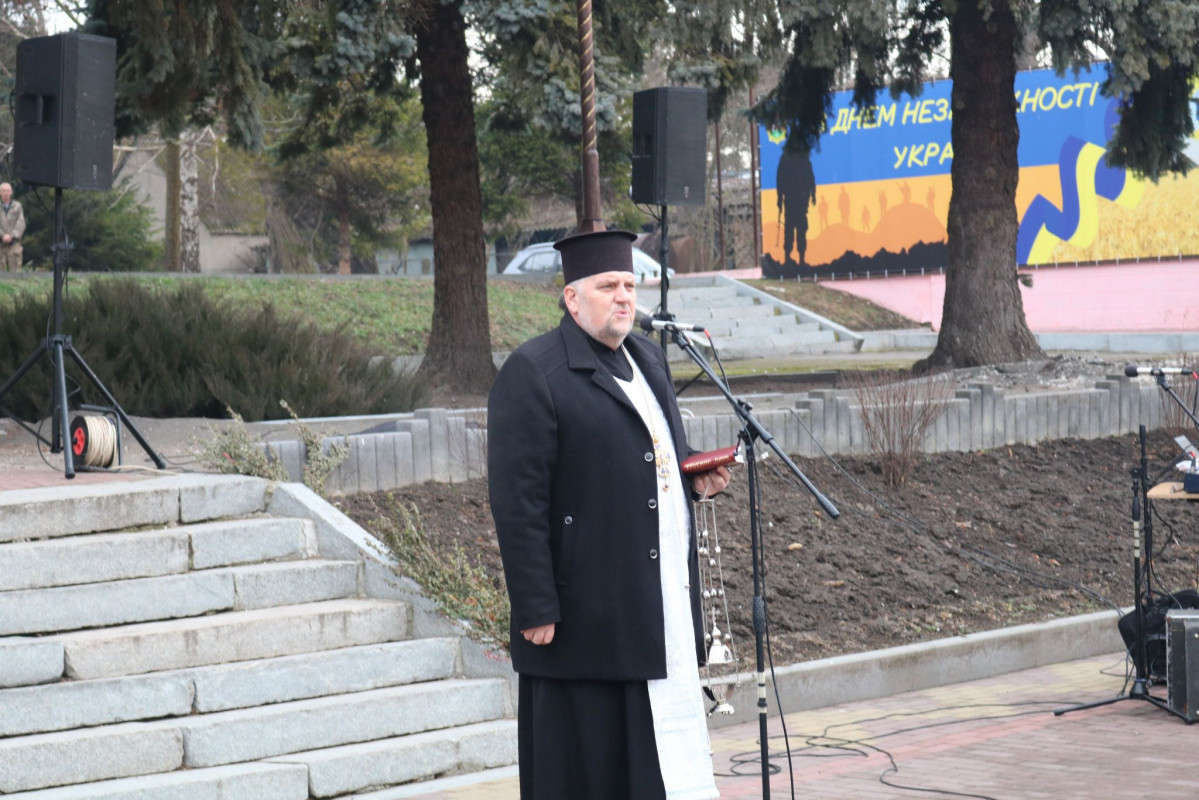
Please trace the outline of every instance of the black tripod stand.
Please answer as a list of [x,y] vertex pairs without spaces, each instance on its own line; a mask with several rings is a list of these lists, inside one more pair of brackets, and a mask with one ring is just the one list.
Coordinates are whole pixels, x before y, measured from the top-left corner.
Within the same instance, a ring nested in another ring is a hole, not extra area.
[[[1151,678],[1148,658],[1145,616],[1145,604],[1152,584],[1153,550],[1151,501],[1148,495],[1152,481],[1149,477],[1145,425],[1139,427],[1140,460],[1139,467],[1132,469],[1132,505],[1131,509],[1133,537],[1134,609],[1135,631],[1131,653],[1134,666],[1134,680],[1127,693],[1110,698],[1081,705],[1055,709],[1053,714],[1060,716],[1069,712],[1108,705],[1124,700],[1144,700],[1190,723],[1185,715],[1169,707],[1166,701],[1150,693]],[[1142,508],[1145,517],[1142,523]]]
[[[754,441],[760,440],[776,453],[791,472],[817,500],[830,518],[839,518],[840,512],[801,471],[775,441],[773,435],[751,414],[751,406],[746,402],[736,398],[682,331],[667,324],[663,329],[663,335],[670,334],[675,342],[700,368],[727,399],[741,421],[740,438],[744,444],[749,498],[751,550],[753,587],[752,611],[755,640],[755,672],[758,694],[759,728],[763,800],[770,800],[769,775],[769,742],[767,728],[767,700],[765,674],[766,607],[762,593],[761,553],[762,547],[757,500],[758,478]],[[670,322],[669,315],[658,315],[659,319]]]
[[68,440],[70,428],[65,372],[65,360],[68,355],[105,399],[110,407],[159,469],[164,469],[166,464],[144,439],[115,399],[74,348],[71,338],[62,333],[63,312],[62,296],[66,273],[66,245],[63,224],[62,187],[55,187],[54,220],[52,324],[51,332],[34,352],[0,388],[0,404],[5,396],[44,355],[50,357],[52,368],[51,436],[47,440],[38,430],[15,418],[0,405],[0,410],[39,440],[49,446],[52,453],[63,452],[65,479],[74,478],[76,471],[73,448]]

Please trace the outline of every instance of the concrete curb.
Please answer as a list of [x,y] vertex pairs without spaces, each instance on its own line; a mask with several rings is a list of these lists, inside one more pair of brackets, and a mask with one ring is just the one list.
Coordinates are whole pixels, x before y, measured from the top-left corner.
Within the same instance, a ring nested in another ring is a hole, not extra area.
[[[1096,438],[1135,432],[1140,422],[1153,431],[1166,424],[1166,412],[1153,381],[1098,373],[1090,385],[1046,386],[1043,391],[1006,389],[981,379],[978,372],[964,371],[917,450],[924,453],[965,452],[1065,438]],[[410,414],[379,417],[379,424],[360,433],[324,440],[347,445],[346,459],[329,476],[323,489],[333,495],[383,491],[429,480],[457,483],[486,475],[486,409],[420,409]],[[756,414],[785,452],[805,457],[869,454],[871,448],[864,431],[867,419],[886,415],[886,403],[863,407],[861,398],[853,389],[812,389],[794,393],[772,393]],[[680,399],[687,439],[696,449],[711,450],[730,445],[736,438],[735,418],[719,398]],[[303,465],[303,449],[298,441],[273,441],[262,445],[297,481]],[[5,519],[5,499],[0,494],[0,523]],[[0,541],[7,535],[0,524]]]
[[[1122,651],[1124,646],[1115,627],[1117,616],[1112,610],[1078,616],[803,663],[776,669],[775,676],[786,714],[965,682],[1010,672]],[[351,796],[363,800],[395,800],[433,795],[437,792],[462,789],[517,777],[518,769],[514,766]],[[709,726],[715,729],[752,722],[756,714],[756,686],[752,673],[742,673],[740,688],[733,694],[734,717],[710,717]],[[772,685],[767,671],[768,714],[772,718],[779,716]]]
[[[1042,622],[786,666],[775,670],[774,678],[785,714],[985,678],[1011,672],[1121,651],[1125,648],[1117,630],[1114,610]],[[712,727],[745,723],[756,713],[757,687],[752,672],[744,672],[731,701],[737,713],[732,717],[710,717]],[[778,715],[778,707],[767,664],[767,696],[770,716]],[[753,660],[752,642],[741,642],[742,650]]]
[[[1045,351],[1068,352],[1101,352],[1114,354],[1174,356],[1199,349],[1199,333],[1181,331],[1177,332],[1033,332],[1039,344]],[[858,334],[862,339],[861,352],[872,353],[898,351],[932,351],[938,340],[938,331],[923,329],[880,331],[864,331]]]

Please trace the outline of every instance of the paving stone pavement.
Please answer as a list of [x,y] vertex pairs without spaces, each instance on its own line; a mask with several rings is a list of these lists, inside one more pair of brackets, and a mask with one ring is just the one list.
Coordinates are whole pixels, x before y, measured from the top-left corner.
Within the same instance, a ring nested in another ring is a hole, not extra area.
[[[1093,798],[1105,800],[1194,798],[1199,792],[1193,766],[1199,730],[1146,702],[1131,699],[1100,708],[1053,716],[1054,708],[1118,695],[1124,684],[1125,660],[1119,653],[1006,674],[993,678],[787,715],[796,798],[829,798],[837,800],[882,800],[923,797],[969,797],[1014,800]],[[712,737],[717,784],[722,799],[763,797],[755,709],[737,709],[746,722],[714,731]],[[429,800],[517,800],[517,779],[510,769],[482,783],[457,779],[388,796]],[[769,720],[771,764],[779,771],[770,778],[772,798],[791,798],[781,720]]]
[[144,477],[153,477],[161,473],[152,472],[138,473],[123,473],[79,472],[70,480],[66,479],[60,466],[17,466],[0,464],[0,490],[15,490],[40,488],[59,485],[106,483],[121,480],[134,480]]

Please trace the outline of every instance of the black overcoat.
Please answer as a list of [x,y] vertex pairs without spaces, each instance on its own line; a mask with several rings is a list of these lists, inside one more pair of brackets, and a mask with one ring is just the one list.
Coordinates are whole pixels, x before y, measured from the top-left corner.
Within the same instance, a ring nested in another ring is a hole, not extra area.
[[[559,327],[520,346],[505,362],[490,393],[488,412],[488,465],[491,503],[512,606],[511,655],[517,673],[558,679],[643,680],[666,678],[666,669],[659,547],[656,471],[651,438],[643,421],[613,377],[600,364],[586,334],[567,313]],[[646,378],[668,420],[678,459],[689,454],[665,356],[654,341],[633,333],[624,344]],[[693,546],[689,548],[690,585],[697,658],[703,659],[703,636],[700,628],[698,564]],[[555,639],[546,647],[526,642],[518,631],[556,622]]]

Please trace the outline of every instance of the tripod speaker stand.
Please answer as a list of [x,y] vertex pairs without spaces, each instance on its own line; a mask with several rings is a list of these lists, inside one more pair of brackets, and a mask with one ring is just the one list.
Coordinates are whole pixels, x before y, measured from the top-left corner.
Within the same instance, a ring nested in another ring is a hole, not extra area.
[[63,452],[65,478],[70,479],[76,475],[73,448],[68,440],[70,428],[68,401],[66,387],[65,364],[68,355],[104,399],[158,468],[163,470],[167,465],[144,439],[112,395],[73,346],[71,337],[63,334],[63,313],[62,292],[66,274],[65,259],[66,244],[63,226],[62,187],[55,187],[55,228],[53,258],[52,331],[9,379],[0,388],[0,410],[3,410],[3,399],[42,357],[49,357],[52,369],[52,386],[51,435],[48,440],[40,432],[16,420],[20,424],[42,442],[49,445],[51,453]]
[[[62,188],[108,190],[112,183],[114,124],[116,43],[113,39],[85,34],[71,33],[23,40],[17,47],[14,135],[14,171],[25,183],[54,186],[54,223],[52,322],[48,337],[0,388],[0,414],[10,417],[56,453],[63,452],[65,478],[74,478],[76,469],[73,449],[71,441],[65,366],[69,356],[160,470],[166,467],[164,460],[149,446],[111,394],[77,352],[70,337],[63,334],[63,290],[65,282],[67,249],[62,204]],[[50,358],[52,370],[51,435],[49,439],[5,410],[2,400],[43,356]]]

